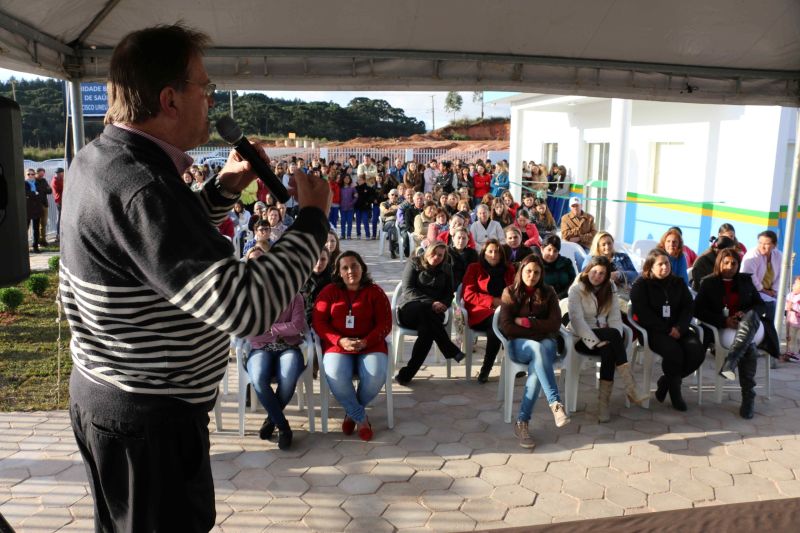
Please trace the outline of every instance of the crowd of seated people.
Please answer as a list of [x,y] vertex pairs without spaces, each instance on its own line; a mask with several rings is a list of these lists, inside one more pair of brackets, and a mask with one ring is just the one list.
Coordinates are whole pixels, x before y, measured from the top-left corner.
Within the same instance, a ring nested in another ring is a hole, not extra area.
[[[411,384],[435,343],[445,357],[459,363],[465,356],[444,325],[446,317],[461,305],[467,313],[464,326],[487,337],[478,383],[488,382],[501,344],[493,328],[494,313],[499,309],[499,329],[509,340],[509,359],[529,368],[514,432],[521,446],[534,447],[529,423],[536,398],[543,391],[559,428],[569,422],[552,370],[558,354],[556,339],[563,323],[573,335],[576,353],[600,358],[597,414],[600,422],[611,420],[610,400],[615,376],[622,378],[626,398],[635,405],[646,401],[651,391],[639,392],[629,360],[624,324],[632,320],[647,333],[648,347],[660,356],[661,372],[653,395],[661,403],[669,396],[674,410],[687,411],[681,384],[703,363],[716,327],[728,355],[718,374],[730,381],[738,376],[742,392],[741,417],[754,416],[755,370],[759,350],[788,361],[797,356],[790,352],[780,355],[780,343],[772,321],[782,265],[775,232],[763,231],[749,253],[730,224],[722,224],[708,249],[698,255],[685,244],[680,227],[667,228],[641,266],[583,209],[580,197],[569,198],[569,210],[557,222],[548,206],[547,195],[562,188],[567,169],[529,164],[521,198],[514,198],[506,164],[432,161],[425,165],[367,158],[340,163],[319,160],[282,162],[275,165],[288,185],[295,169],[316,173],[329,182],[332,191],[331,228],[325,248],[300,294],[269,331],[250,340],[251,350],[244,362],[257,395],[268,414],[258,435],[265,439],[277,432],[280,449],[291,446],[291,429],[282,413],[306,364],[298,347],[308,327],[319,337],[323,353],[318,355],[333,395],[346,411],[342,431],[369,441],[373,432],[365,410],[386,381],[388,349],[385,339],[391,332],[392,318],[386,293],[371,280],[364,259],[353,250],[342,250],[340,241],[350,239],[354,220],[357,238],[376,239],[379,227],[386,239],[391,258],[406,257],[397,320],[400,325],[418,332],[410,357],[393,378],[401,385]],[[280,205],[259,182],[237,202],[220,231],[239,244],[238,255],[257,261],[293,222],[297,199]],[[208,170],[193,167],[183,175],[188,187],[202,188]],[[796,293],[790,293],[786,308],[800,328],[800,281]],[[578,244],[584,255],[561,255],[563,242]],[[563,317],[559,300],[566,300],[567,313]],[[295,319],[298,306],[302,308],[302,324]],[[459,286],[462,302],[453,302]]]

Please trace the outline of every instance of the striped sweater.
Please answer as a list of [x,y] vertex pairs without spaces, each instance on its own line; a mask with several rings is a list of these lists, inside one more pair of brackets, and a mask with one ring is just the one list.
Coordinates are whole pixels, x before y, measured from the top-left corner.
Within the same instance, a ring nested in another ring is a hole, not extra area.
[[215,226],[224,220],[234,201],[221,195],[215,179],[210,180],[195,193],[184,185],[174,163],[160,147],[142,136],[108,125],[102,135],[79,152],[70,170],[62,215],[61,299],[72,332],[71,351],[75,370],[94,383],[104,383],[125,392],[180,399],[192,404],[211,406],[227,365],[229,336],[253,336],[265,331],[298,292],[316,262],[327,235],[327,220],[321,209],[303,208],[291,229],[264,257],[243,264],[234,258],[230,242],[219,234]]

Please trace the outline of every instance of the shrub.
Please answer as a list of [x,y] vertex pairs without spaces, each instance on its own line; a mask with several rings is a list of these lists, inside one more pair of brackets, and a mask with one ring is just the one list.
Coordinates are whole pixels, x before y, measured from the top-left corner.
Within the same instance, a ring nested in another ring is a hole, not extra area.
[[465,141],[470,139],[471,138],[467,135],[459,133],[452,133],[450,136],[450,140],[459,141]]
[[24,294],[20,289],[13,287],[0,289],[0,310],[5,311],[14,312],[17,307],[24,301]]
[[28,290],[32,293],[39,297],[43,296],[49,285],[49,279],[46,274],[41,273],[37,273],[32,275],[25,281],[25,285]]
[[53,256],[48,259],[48,263],[49,271],[52,272],[58,272],[59,270],[60,256]]

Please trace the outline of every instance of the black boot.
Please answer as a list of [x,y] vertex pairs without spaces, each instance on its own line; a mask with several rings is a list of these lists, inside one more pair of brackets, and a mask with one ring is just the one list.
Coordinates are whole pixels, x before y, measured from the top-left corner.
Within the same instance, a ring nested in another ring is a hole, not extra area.
[[657,388],[655,392],[655,397],[659,402],[663,403],[666,397],[668,391],[669,383],[667,376],[663,375],[657,380]]
[[742,358],[739,363],[739,378],[742,394],[742,402],[740,408],[740,416],[745,419],[750,419],[754,417],[755,385],[755,377],[757,366],[758,351],[755,346],[751,345]]
[[731,381],[735,379],[735,370],[741,359],[751,345],[760,324],[760,320],[755,310],[750,310],[742,317],[725,361],[719,371],[720,376]]
[[668,379],[668,388],[671,401],[674,408],[679,411],[687,411],[688,407],[684,400],[683,400],[681,391],[682,379],[680,376],[674,376],[669,378]]

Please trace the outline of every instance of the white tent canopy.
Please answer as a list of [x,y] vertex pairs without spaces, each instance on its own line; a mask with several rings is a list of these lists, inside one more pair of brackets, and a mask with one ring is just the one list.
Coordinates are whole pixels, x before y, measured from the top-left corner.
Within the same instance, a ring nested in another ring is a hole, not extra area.
[[0,0],[0,67],[68,79],[104,80],[111,49],[127,32],[156,24],[182,21],[209,34],[213,42],[205,63],[213,80],[223,88],[239,89],[402,90],[495,90],[678,101],[800,106],[800,3],[796,0],[671,0],[375,0],[266,2],[255,0],[60,0]]

